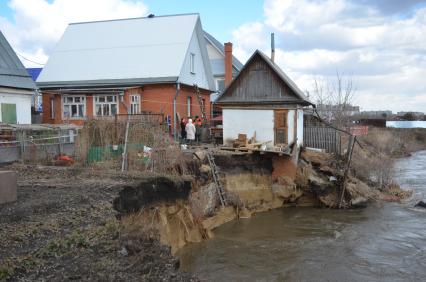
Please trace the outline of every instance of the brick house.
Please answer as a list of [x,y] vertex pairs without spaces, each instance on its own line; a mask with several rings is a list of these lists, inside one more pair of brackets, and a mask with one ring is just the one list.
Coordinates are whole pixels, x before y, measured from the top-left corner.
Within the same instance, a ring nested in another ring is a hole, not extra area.
[[198,87],[206,108],[206,113],[210,114],[210,94],[216,90],[200,19],[198,13],[166,16],[150,16],[142,18],[76,23],[70,24],[67,28],[37,80],[37,84],[42,92],[43,116],[43,123],[64,123],[83,124],[86,119],[112,117],[116,114],[135,114],[143,112],[161,113],[170,118],[173,128],[179,129],[178,118],[201,115],[195,84]]

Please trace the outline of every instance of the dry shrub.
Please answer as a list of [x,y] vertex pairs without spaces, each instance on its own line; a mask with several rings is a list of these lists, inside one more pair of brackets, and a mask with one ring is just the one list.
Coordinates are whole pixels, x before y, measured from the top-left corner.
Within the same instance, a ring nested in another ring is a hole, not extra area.
[[[163,174],[183,174],[185,171],[184,160],[178,144],[174,142],[164,126],[157,122],[141,121],[130,121],[127,142],[127,170],[147,170]],[[102,161],[90,165],[95,166],[102,166],[106,168],[121,169],[122,156],[121,151],[124,150],[127,121],[116,121],[109,119],[94,119],[86,122],[77,139],[76,150],[77,160],[82,164],[89,165],[88,155],[90,149],[94,147],[99,147],[102,151]],[[114,149],[114,145],[119,147]]]
[[158,230],[156,224],[156,218],[158,215],[155,209],[147,211],[148,210],[142,210],[138,212],[127,215],[121,218],[120,223],[120,237],[124,239],[131,239],[140,238],[149,239],[147,238],[155,239],[159,239]]
[[361,138],[361,143],[364,144],[362,148],[355,146],[353,155],[352,166],[352,171],[354,175],[361,180],[381,190],[384,190],[394,184],[394,164],[395,162],[392,156],[397,150],[397,148],[401,148],[402,140],[400,137],[393,135],[390,131],[375,129],[369,131],[368,135]]

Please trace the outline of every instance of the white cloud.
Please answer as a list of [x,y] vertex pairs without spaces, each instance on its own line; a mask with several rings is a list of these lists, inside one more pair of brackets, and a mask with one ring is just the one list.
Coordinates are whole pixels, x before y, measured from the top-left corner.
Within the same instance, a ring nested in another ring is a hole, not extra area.
[[[333,79],[337,71],[352,76],[357,85],[357,93],[355,102],[365,109],[381,109],[426,111],[426,86],[422,80],[426,75],[426,8],[416,8],[409,14],[390,13],[399,9],[381,9],[383,0],[367,1],[337,0],[264,0],[264,20],[245,24],[233,32],[235,47],[242,60],[247,59],[257,48],[269,54],[269,34],[273,31],[276,35],[276,62],[292,77],[302,90],[310,90],[315,76],[329,81]],[[410,1],[411,6],[407,3],[404,7],[405,12],[419,1]],[[401,5],[394,1],[388,5]]]
[[[43,0],[10,0],[9,5],[14,14],[13,22],[0,17],[0,28],[3,32],[17,53],[31,60],[42,63],[46,62],[47,57],[69,23],[75,22],[101,20],[143,16],[146,15],[148,9],[143,2],[134,0],[55,0],[51,1]],[[28,66],[35,65],[27,61],[23,60],[24,64]]]
[[241,26],[236,30],[232,33],[235,44],[235,47],[233,51],[236,56],[242,60],[247,60],[251,54],[250,50],[254,48],[255,49],[265,49],[264,30],[264,24],[257,22],[246,24]]

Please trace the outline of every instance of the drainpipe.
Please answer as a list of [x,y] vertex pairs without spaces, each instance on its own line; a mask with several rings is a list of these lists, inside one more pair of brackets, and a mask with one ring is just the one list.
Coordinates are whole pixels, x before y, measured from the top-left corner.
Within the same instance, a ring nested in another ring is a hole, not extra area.
[[[119,94],[119,102],[125,107],[127,115],[128,114],[130,114],[130,111],[127,104],[126,104],[124,100],[125,92],[126,91],[121,91]],[[117,112],[119,112],[119,109],[117,109]]]
[[176,106],[177,102],[177,98],[180,92],[180,83],[176,83],[176,93],[173,100],[173,128],[174,140],[177,141],[178,141],[177,128],[177,119],[176,121],[177,114],[177,110]]

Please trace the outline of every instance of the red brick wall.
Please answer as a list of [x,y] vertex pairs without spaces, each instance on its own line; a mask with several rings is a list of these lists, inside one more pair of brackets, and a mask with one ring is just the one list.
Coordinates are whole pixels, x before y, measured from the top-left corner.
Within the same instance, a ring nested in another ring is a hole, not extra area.
[[273,168],[272,177],[273,180],[277,180],[280,176],[285,176],[289,177],[294,180],[296,178],[297,170],[297,155],[289,156],[281,156],[275,155],[272,159]]
[[[130,111],[130,95],[137,94],[141,94],[141,111],[145,111],[155,113],[162,113],[166,116],[170,116],[172,120],[172,127],[173,125],[173,100],[176,93],[176,84],[158,84],[156,85],[150,85],[126,90],[122,102],[119,96],[119,113],[124,114]],[[63,123],[61,108],[61,100],[60,96],[45,92],[42,97],[43,107],[43,123]],[[201,112],[196,93],[194,87],[182,86],[178,97],[176,105],[178,116],[181,118],[187,118],[187,101],[188,97],[191,97],[192,101],[191,113],[192,117],[199,115],[201,118]],[[87,118],[91,118],[94,116],[93,107],[93,96],[89,94],[86,94],[86,114]],[[205,105],[207,118],[210,119],[210,92],[204,90],[200,90],[202,96],[205,100]],[[55,119],[50,119],[50,98],[55,97]],[[79,120],[71,119],[68,121],[71,123],[80,125],[84,123],[83,119]]]
[[[60,95],[56,95],[51,93],[44,93],[42,94],[43,116],[43,123],[57,124],[62,123],[61,100],[61,99]],[[54,119],[51,118],[51,101],[52,97],[54,100]]]
[[[171,124],[173,128],[173,100],[176,93],[176,85],[164,84],[159,84],[157,85],[152,85],[144,86],[142,92],[142,111],[146,111],[154,113],[162,113],[166,116],[170,116],[172,120]],[[188,97],[192,97],[192,116],[201,116],[201,112],[196,93],[193,87],[182,86],[176,101],[176,107],[177,113],[180,118],[187,118],[187,103]],[[200,90],[202,95],[205,100],[206,108],[206,114],[209,120],[210,118],[210,92],[204,90]]]

